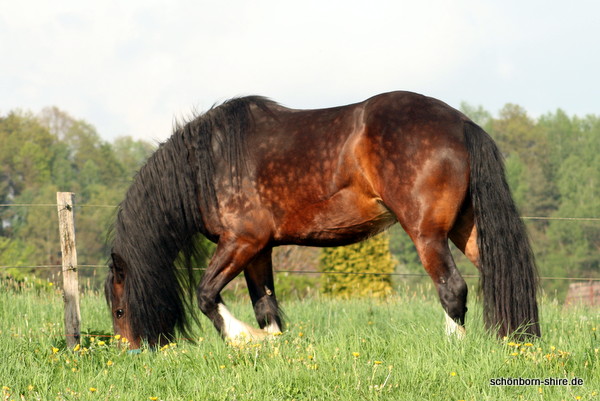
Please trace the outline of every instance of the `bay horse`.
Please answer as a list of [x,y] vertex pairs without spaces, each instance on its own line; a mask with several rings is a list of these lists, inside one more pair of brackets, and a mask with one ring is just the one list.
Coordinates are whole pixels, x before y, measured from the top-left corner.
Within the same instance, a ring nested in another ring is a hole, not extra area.
[[[284,329],[276,297],[271,256],[272,248],[280,245],[337,246],[359,242],[399,222],[413,241],[423,265],[436,287],[450,330],[463,333],[466,313],[467,286],[454,263],[447,240],[451,240],[480,271],[486,327],[501,336],[511,335],[540,336],[536,291],[537,272],[528,237],[506,182],[501,152],[486,132],[460,112],[438,100],[409,92],[390,92],[351,105],[315,110],[291,110],[263,97],[244,97],[230,100],[179,126],[139,170],[119,207],[114,227],[111,259],[105,286],[107,300],[112,311],[114,332],[128,339],[132,349],[144,342],[153,346],[172,339],[176,329],[186,335],[190,320],[189,312],[196,292],[198,306],[225,339],[258,338]],[[221,289],[243,271],[260,330],[238,320],[227,309],[220,296]],[[199,233],[218,245],[197,287],[191,271],[195,254],[200,251]]]

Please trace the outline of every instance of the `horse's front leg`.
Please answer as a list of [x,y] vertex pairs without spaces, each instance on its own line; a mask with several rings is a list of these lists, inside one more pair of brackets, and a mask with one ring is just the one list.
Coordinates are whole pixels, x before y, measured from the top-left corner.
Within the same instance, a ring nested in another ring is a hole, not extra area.
[[247,266],[261,251],[264,246],[254,238],[242,238],[231,235],[222,235],[214,255],[211,260],[209,265],[201,280],[197,293],[199,306],[201,310],[212,322],[223,338],[227,340],[252,339],[257,339],[265,337],[267,332],[252,327],[234,317],[224,304],[220,295],[221,290]]
[[244,275],[247,283],[249,293],[251,297],[257,321],[260,327],[270,334],[280,333],[283,328],[280,309],[279,309],[275,293],[272,264],[272,248],[268,247],[263,250],[248,266],[244,271]]

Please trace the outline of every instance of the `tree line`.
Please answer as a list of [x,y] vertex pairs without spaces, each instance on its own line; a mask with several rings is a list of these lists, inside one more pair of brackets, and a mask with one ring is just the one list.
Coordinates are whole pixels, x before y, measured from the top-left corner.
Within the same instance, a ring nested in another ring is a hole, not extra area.
[[[36,115],[30,112],[14,111],[0,117],[0,205],[0,265],[22,267],[18,269],[3,269],[0,274],[10,275],[20,278],[28,274],[48,275],[56,273],[56,269],[21,268],[25,266],[43,266],[60,264],[60,249],[58,233],[55,201],[56,191],[76,192],[76,205],[96,205],[92,207],[77,207],[75,212],[76,220],[76,236],[78,251],[78,264],[105,264],[107,260],[107,234],[116,210],[115,206],[121,201],[134,173],[154,149],[154,145],[127,137],[121,137],[110,143],[101,139],[94,127],[85,121],[76,119],[53,106]],[[91,271],[83,269],[80,274],[89,275]]]
[[[91,206],[76,208],[76,222],[79,264],[106,264],[108,252],[107,235],[116,211],[114,207],[121,201],[136,171],[155,148],[156,144],[121,136],[111,142],[103,140],[92,125],[52,106],[37,114],[16,110],[0,116],[0,232],[0,266],[31,266],[60,264],[56,208],[48,206],[26,207],[18,205],[28,204],[45,205],[54,204],[56,191],[76,192],[77,204]],[[487,110],[464,103],[461,110],[484,128],[495,140],[505,157],[508,180],[522,216],[543,218],[526,220],[542,277],[600,277],[600,222],[593,220],[562,220],[571,217],[600,218],[600,117],[592,114],[584,117],[570,116],[560,109],[533,119],[521,106],[508,104],[495,116]],[[424,272],[412,244],[401,230],[391,230],[390,248],[397,262],[396,271],[411,273]],[[563,294],[569,282],[558,280],[543,280],[545,291]],[[455,253],[461,272],[477,274],[464,258]],[[28,274],[34,270],[4,268],[0,274],[21,275]]]

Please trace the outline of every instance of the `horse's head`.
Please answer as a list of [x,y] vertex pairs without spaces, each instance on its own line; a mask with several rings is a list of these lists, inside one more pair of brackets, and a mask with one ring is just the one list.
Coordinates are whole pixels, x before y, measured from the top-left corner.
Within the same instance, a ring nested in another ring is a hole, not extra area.
[[120,340],[124,343],[128,343],[131,349],[136,349],[140,347],[141,342],[141,338],[133,332],[130,317],[131,310],[128,304],[125,290],[126,274],[126,262],[117,254],[112,252],[109,272],[105,284],[105,295],[110,308],[113,322],[113,327],[115,334],[120,336]]
[[113,251],[111,255],[110,269],[105,284],[105,295],[111,311],[115,335],[119,335],[122,342],[127,343],[130,349],[140,349],[142,342],[151,347],[162,346],[172,341],[176,326],[185,334],[186,325],[184,305],[179,292],[180,287],[173,269],[164,269],[148,268],[152,263],[142,265],[156,274],[145,272],[141,274],[135,270],[134,264],[129,262],[117,252]]

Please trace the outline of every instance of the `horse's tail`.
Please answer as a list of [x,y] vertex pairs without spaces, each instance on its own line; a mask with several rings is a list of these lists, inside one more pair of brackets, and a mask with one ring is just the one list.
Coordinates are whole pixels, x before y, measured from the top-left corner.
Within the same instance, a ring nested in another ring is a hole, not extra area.
[[540,336],[540,331],[536,293],[538,285],[537,269],[525,226],[520,218],[505,177],[503,158],[498,148],[488,134],[477,125],[466,121],[464,133],[470,161],[470,192],[474,213],[479,253],[480,282],[484,299],[484,319],[487,329],[497,329],[500,338],[513,333]]

